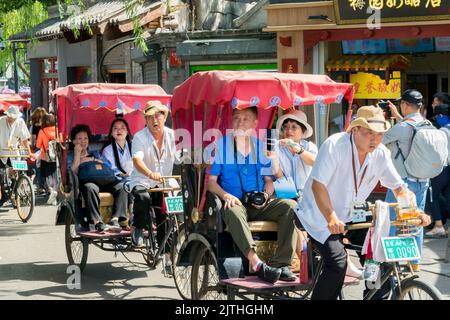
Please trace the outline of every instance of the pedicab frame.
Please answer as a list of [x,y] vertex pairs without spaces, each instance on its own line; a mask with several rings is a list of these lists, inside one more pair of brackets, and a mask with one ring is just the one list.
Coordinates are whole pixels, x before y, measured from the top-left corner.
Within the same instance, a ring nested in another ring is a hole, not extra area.
[[[218,196],[206,191],[212,159],[204,159],[204,151],[210,148],[214,149],[214,142],[218,138],[217,133],[225,135],[227,129],[231,129],[231,116],[234,108],[242,109],[252,107],[258,107],[258,129],[270,129],[279,108],[284,111],[293,108],[315,105],[320,110],[325,110],[328,104],[352,103],[354,91],[352,84],[337,83],[324,75],[314,75],[229,71],[209,71],[196,73],[174,90],[172,102],[172,120],[174,129],[183,129],[190,134],[181,138],[179,147],[183,149],[182,176],[182,190],[184,201],[185,240],[182,244],[177,263],[178,267],[192,268],[191,285],[191,295],[193,299],[224,299],[229,279],[243,277],[241,265],[248,271],[248,263],[243,255],[239,253],[224,225],[221,213],[222,203]],[[250,286],[249,294],[266,298],[274,298],[288,291],[311,291],[311,283],[301,285],[297,283],[279,283],[275,285],[259,284]],[[249,225],[252,230],[261,231],[276,231],[276,224],[256,222]],[[246,277],[257,283],[256,277]],[[265,137],[260,133],[260,139]],[[242,263],[235,259],[241,259]]]
[[[131,248],[130,231],[123,231],[116,233],[77,232],[74,223],[80,224],[80,218],[77,214],[77,206],[76,202],[78,191],[78,182],[75,176],[68,170],[67,165],[71,129],[78,124],[88,124],[93,136],[105,138],[108,134],[111,123],[118,113],[128,122],[132,135],[146,126],[143,114],[147,102],[151,100],[157,100],[166,105],[170,103],[171,97],[159,85],[137,85],[90,83],[87,84],[77,84],[57,89],[51,93],[57,100],[56,106],[57,122],[57,133],[62,147],[58,156],[58,166],[61,178],[59,194],[59,201],[55,225],[65,225],[65,236],[66,248],[69,264],[78,266],[82,271],[86,265],[89,244],[93,244],[105,251],[130,251],[142,253],[147,264],[153,268],[157,263],[151,253]],[[173,188],[160,188],[162,193]],[[103,199],[102,192],[99,197]]]

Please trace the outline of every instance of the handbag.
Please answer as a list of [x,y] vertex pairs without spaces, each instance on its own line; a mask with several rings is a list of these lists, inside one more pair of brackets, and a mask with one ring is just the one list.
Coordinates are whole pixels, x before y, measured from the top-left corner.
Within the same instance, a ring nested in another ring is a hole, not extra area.
[[81,184],[89,183],[93,183],[99,186],[104,186],[115,182],[119,180],[112,169],[103,163],[100,163],[96,161],[88,161],[80,164],[78,171],[78,178]]
[[277,198],[284,199],[297,199],[298,195],[298,192],[294,181],[292,177],[291,176],[287,177],[285,176],[281,178],[278,178],[274,183],[274,187]]

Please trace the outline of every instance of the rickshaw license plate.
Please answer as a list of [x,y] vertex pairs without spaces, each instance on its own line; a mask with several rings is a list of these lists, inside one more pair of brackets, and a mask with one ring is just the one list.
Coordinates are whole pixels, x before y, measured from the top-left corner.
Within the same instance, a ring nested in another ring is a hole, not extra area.
[[23,171],[29,170],[28,169],[27,162],[22,160],[11,160],[11,163],[14,170]]
[[166,208],[168,213],[179,213],[183,212],[184,208],[183,203],[183,197],[181,196],[178,196],[174,197],[165,197]]
[[382,237],[382,243],[386,259],[388,262],[411,260],[420,259],[420,255],[415,237]]

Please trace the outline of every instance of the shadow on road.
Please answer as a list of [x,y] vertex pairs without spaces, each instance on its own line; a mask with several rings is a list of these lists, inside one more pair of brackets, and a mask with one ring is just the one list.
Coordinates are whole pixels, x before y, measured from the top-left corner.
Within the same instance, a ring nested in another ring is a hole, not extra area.
[[[37,234],[43,234],[48,233],[48,225],[44,224],[34,224],[24,223],[17,218],[17,220],[13,219],[0,219],[0,238],[4,237],[4,238],[17,236]],[[13,228],[10,226],[14,226]]]
[[[11,296],[11,292],[27,298],[38,295],[40,299],[53,299],[57,298],[70,299],[125,299],[134,294],[133,299],[168,299],[167,297],[161,296],[144,296],[140,292],[136,298],[135,290],[150,289],[159,289],[163,290],[170,289],[174,289],[174,286],[152,284],[150,280],[145,282],[149,285],[137,285],[132,283],[135,279],[148,277],[147,272],[149,268],[138,268],[122,262],[116,263],[93,263],[88,265],[81,275],[80,289],[69,289],[67,282],[71,274],[66,273],[68,264],[57,264],[45,262],[37,262],[33,263],[11,264],[0,264],[0,283],[4,281],[15,282],[16,280],[30,282],[29,286],[32,287],[40,286],[40,288],[27,290],[20,288],[14,287],[4,290],[9,285],[4,282],[5,287],[0,290],[4,296]],[[34,285],[33,282],[46,282],[49,284],[40,284]],[[74,284],[70,280],[68,284]]]

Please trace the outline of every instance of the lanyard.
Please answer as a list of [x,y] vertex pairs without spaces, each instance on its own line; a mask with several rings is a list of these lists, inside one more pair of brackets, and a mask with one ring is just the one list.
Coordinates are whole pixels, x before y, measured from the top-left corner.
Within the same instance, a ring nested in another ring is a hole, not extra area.
[[[234,156],[237,168],[238,168],[238,173],[241,186],[241,190],[244,195],[246,192],[244,188],[244,186],[240,170],[237,157],[237,143],[236,139],[233,140],[234,150]],[[251,139],[250,144],[251,142],[252,153],[254,156],[255,165],[256,171],[256,180],[257,184],[258,192],[260,191],[259,178],[260,177],[258,167],[256,163],[256,156],[257,158],[254,148],[253,142]]]
[[[355,159],[353,144],[353,140],[351,135],[350,138],[351,142],[352,160],[353,177],[355,192],[355,198],[357,198],[358,193],[357,176],[356,174]],[[360,187],[365,176],[367,169],[368,165],[366,165],[362,174],[359,186]]]
[[164,155],[166,150],[165,149],[165,145],[164,147],[165,141],[164,136],[163,138],[162,149],[161,158],[159,155],[159,151],[157,147],[156,146],[156,140],[154,140],[152,144],[154,151],[155,154],[158,162],[158,166],[159,172],[162,176],[164,174],[161,171],[161,159],[162,159]]

